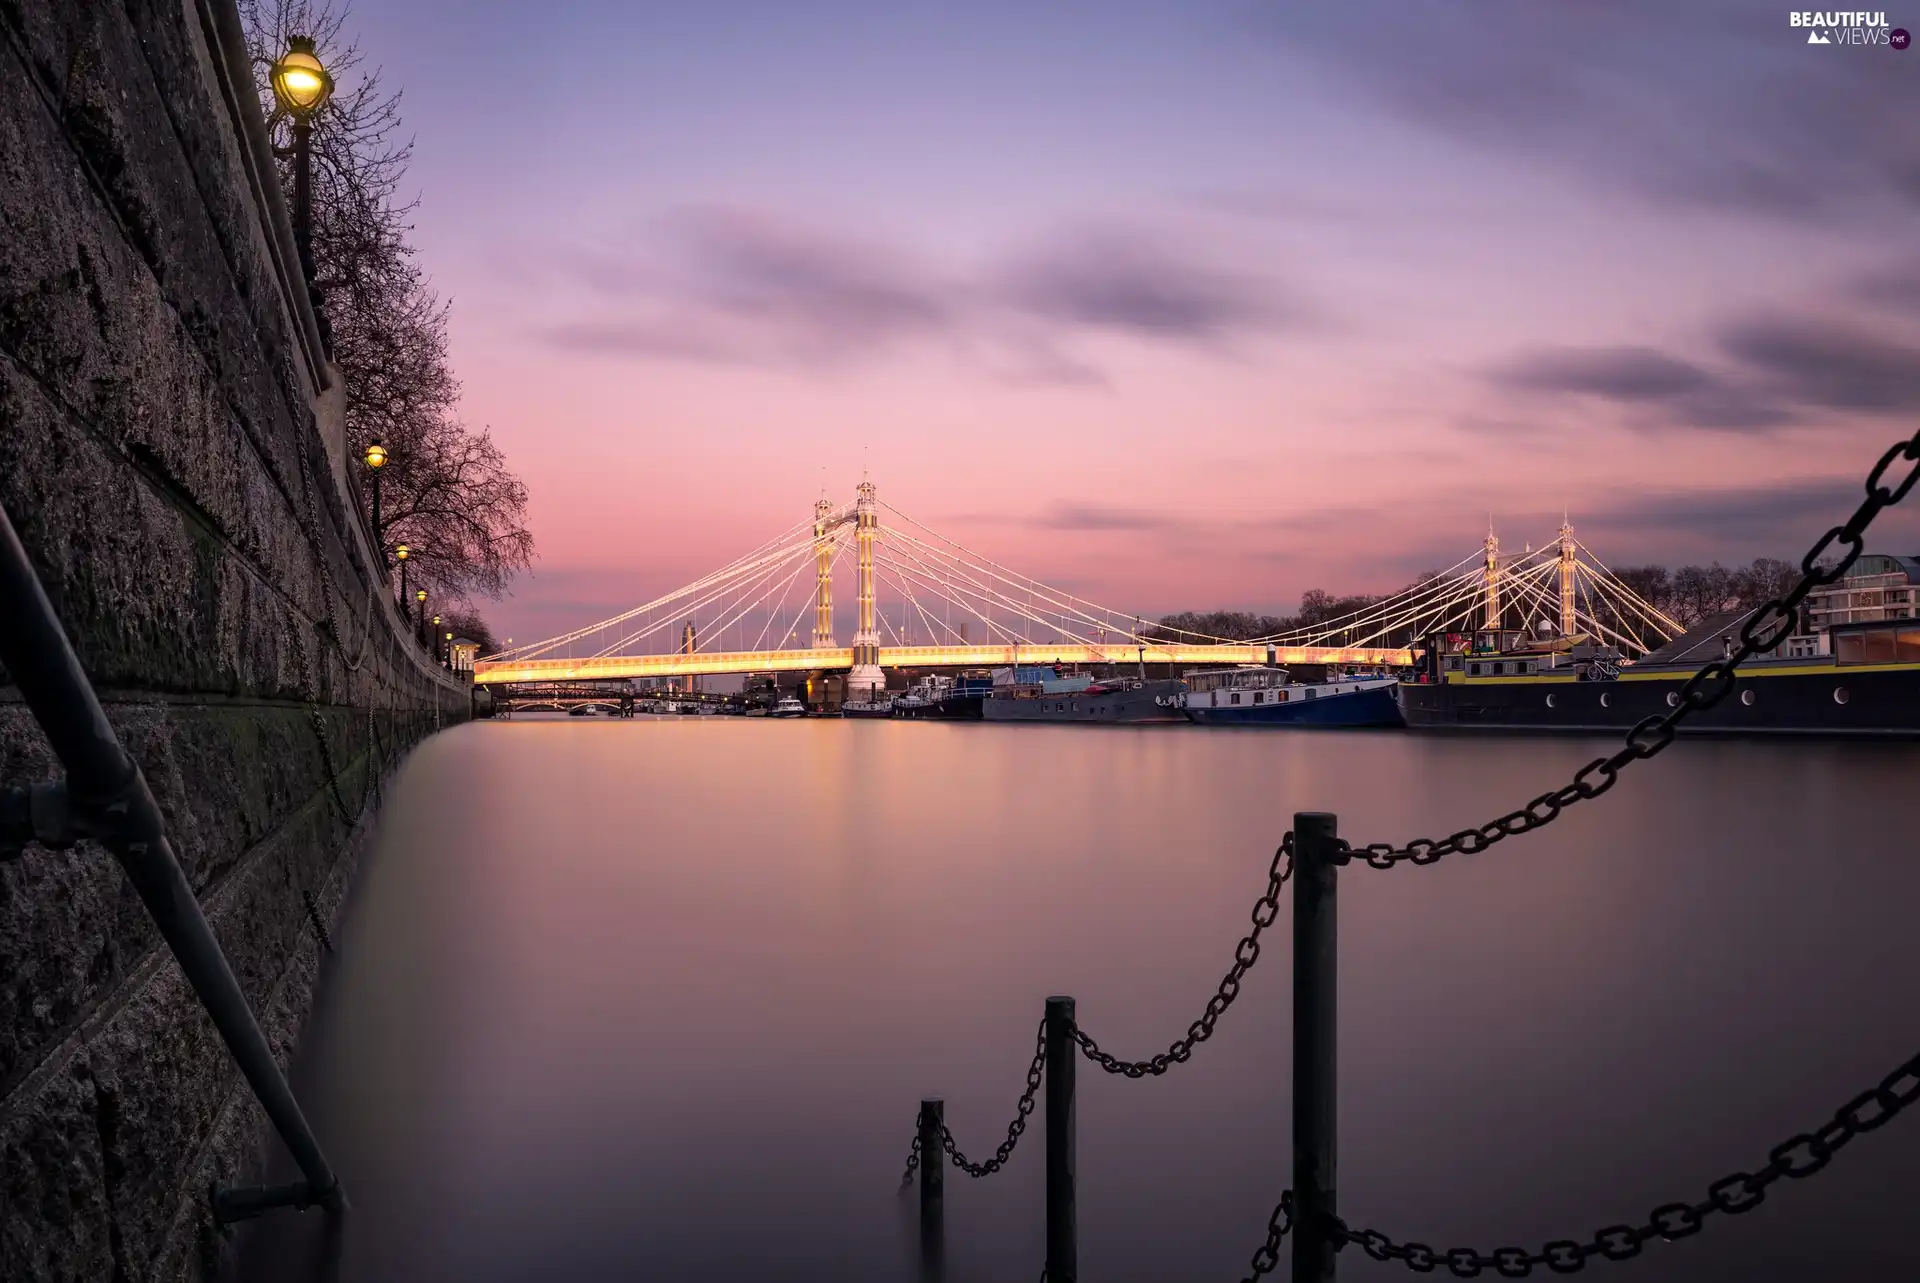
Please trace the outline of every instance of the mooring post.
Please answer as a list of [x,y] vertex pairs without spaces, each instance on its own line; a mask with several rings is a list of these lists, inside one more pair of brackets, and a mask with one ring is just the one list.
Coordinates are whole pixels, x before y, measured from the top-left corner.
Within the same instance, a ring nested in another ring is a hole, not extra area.
[[1330,1283],[1335,1278],[1336,1154],[1336,817],[1328,813],[1297,813],[1294,819],[1293,926],[1293,1101],[1292,1105],[1294,1217],[1292,1262],[1294,1283]]
[[1044,1278],[1048,1283],[1070,1283],[1077,1278],[1077,1248],[1075,1202],[1075,1142],[1074,1077],[1077,1048],[1073,1038],[1075,1023],[1075,1000],[1069,996],[1053,996],[1045,1001],[1046,1256]]
[[921,1104],[918,1125],[920,1148],[919,1174],[920,1228],[923,1274],[930,1280],[940,1276],[943,1244],[943,1184],[945,1155],[942,1143],[944,1104],[941,1098],[925,1098]]

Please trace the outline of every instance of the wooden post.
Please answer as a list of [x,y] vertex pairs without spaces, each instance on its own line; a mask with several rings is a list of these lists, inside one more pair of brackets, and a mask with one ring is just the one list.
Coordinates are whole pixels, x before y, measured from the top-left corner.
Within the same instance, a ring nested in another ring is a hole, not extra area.
[[1074,1041],[1075,1001],[1071,996],[1048,997],[1045,1008],[1046,1257],[1044,1279],[1049,1283],[1072,1283],[1077,1277],[1077,1249],[1075,1201],[1076,1166],[1075,1147],[1074,1073],[1078,1049]]
[[946,1158],[942,1142],[944,1103],[940,1098],[927,1098],[922,1100],[918,1126],[920,1142],[919,1182],[920,1230],[923,1277],[936,1281],[942,1274],[943,1236],[943,1181]]
[[1293,930],[1293,1186],[1295,1202],[1292,1261],[1294,1283],[1333,1283],[1338,1245],[1332,1236],[1332,1219],[1336,1214],[1336,865],[1334,861],[1337,819],[1329,813],[1297,813],[1294,819]]

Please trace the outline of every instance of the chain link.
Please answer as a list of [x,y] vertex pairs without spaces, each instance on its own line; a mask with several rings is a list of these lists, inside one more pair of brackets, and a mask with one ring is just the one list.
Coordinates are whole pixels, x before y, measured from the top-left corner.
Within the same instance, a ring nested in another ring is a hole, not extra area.
[[1288,831],[1272,860],[1266,892],[1256,903],[1251,913],[1254,928],[1236,945],[1234,963],[1207,1004],[1204,1014],[1190,1026],[1185,1036],[1171,1044],[1167,1051],[1144,1061],[1123,1061],[1101,1049],[1095,1040],[1075,1026],[1072,1036],[1084,1055],[1108,1072],[1134,1078],[1164,1074],[1171,1065],[1189,1060],[1194,1047],[1212,1037],[1216,1023],[1239,994],[1242,979],[1260,957],[1260,936],[1277,919],[1280,893],[1293,869],[1294,835]]
[[956,1145],[951,1130],[943,1123],[941,1129],[941,1144],[954,1166],[976,1179],[996,1173],[1006,1164],[1026,1127],[1028,1118],[1035,1108],[1036,1098],[1044,1074],[1046,1025],[1043,1017],[1038,1027],[1035,1053],[1026,1076],[1026,1088],[1017,1105],[1016,1115],[1008,1126],[1006,1138],[998,1147],[993,1158],[977,1164],[970,1161]]
[[1283,1192],[1269,1219],[1266,1241],[1251,1257],[1251,1272],[1241,1283],[1251,1283],[1274,1270],[1279,1262],[1279,1253],[1282,1242],[1293,1226],[1293,1192],[1288,1190]]
[[1920,1055],[1915,1055],[1870,1089],[1851,1099],[1820,1129],[1792,1137],[1769,1151],[1769,1161],[1756,1172],[1737,1172],[1711,1184],[1703,1202],[1664,1204],[1652,1210],[1641,1225],[1613,1225],[1598,1230],[1588,1241],[1554,1240],[1533,1253],[1518,1247],[1501,1247],[1489,1254],[1462,1247],[1442,1252],[1420,1243],[1401,1243],[1376,1230],[1350,1230],[1336,1219],[1333,1229],[1337,1243],[1356,1242],[1375,1260],[1402,1262],[1415,1272],[1428,1273],[1443,1265],[1458,1277],[1471,1278],[1488,1271],[1512,1278],[1527,1277],[1540,1267],[1556,1273],[1576,1273],[1596,1258],[1617,1262],[1638,1256],[1648,1242],[1658,1239],[1672,1241],[1698,1234],[1713,1213],[1742,1214],[1760,1205],[1769,1186],[1782,1179],[1802,1179],[1824,1169],[1836,1153],[1855,1137],[1880,1128],[1920,1098]]
[[900,1189],[903,1193],[910,1185],[921,1160],[922,1142],[916,1126],[916,1133],[911,1144],[910,1151],[900,1183]]
[[[1404,862],[1425,866],[1453,853],[1472,854],[1502,840],[1548,825],[1570,805],[1599,797],[1615,784],[1619,772],[1630,764],[1656,756],[1673,742],[1678,726],[1693,713],[1714,707],[1734,691],[1738,666],[1753,655],[1776,647],[1796,626],[1798,608],[1814,588],[1839,581],[1864,551],[1863,534],[1882,510],[1902,501],[1920,478],[1920,466],[1910,467],[1896,485],[1883,484],[1886,473],[1897,461],[1920,464],[1920,432],[1893,445],[1883,455],[1865,480],[1866,497],[1847,521],[1828,530],[1801,559],[1801,578],[1789,592],[1753,611],[1740,631],[1740,645],[1731,655],[1705,664],[1681,686],[1679,702],[1663,715],[1648,716],[1628,731],[1625,745],[1613,754],[1587,763],[1566,786],[1539,795],[1524,806],[1479,827],[1463,829],[1441,839],[1417,839],[1402,846],[1380,843],[1354,848],[1341,841],[1337,862],[1361,859],[1374,868],[1389,869]],[[1837,544],[1844,549],[1835,561],[1822,564]]]

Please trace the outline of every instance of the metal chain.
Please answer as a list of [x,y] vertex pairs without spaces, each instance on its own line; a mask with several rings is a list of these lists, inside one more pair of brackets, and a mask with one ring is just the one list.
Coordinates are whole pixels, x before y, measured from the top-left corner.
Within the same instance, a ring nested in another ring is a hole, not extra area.
[[1241,1283],[1251,1283],[1274,1270],[1279,1263],[1279,1252],[1282,1242],[1293,1226],[1293,1192],[1289,1190],[1283,1192],[1269,1219],[1266,1242],[1251,1257],[1251,1272]]
[[909,1186],[921,1160],[922,1141],[916,1127],[916,1133],[913,1139],[899,1189],[904,1192]]
[[[1035,1054],[1027,1073],[1025,1091],[1019,1100],[1015,1117],[1008,1126],[1006,1139],[999,1145],[993,1158],[977,1164],[970,1161],[957,1147],[950,1129],[943,1123],[941,1130],[941,1146],[957,1168],[976,1179],[997,1173],[1009,1159],[1027,1125],[1028,1116],[1034,1111],[1036,1097],[1044,1074],[1046,1025],[1043,1017],[1038,1029]],[[909,1170],[911,1174],[913,1159],[909,1159]]]
[[1600,1229],[1585,1243],[1568,1240],[1549,1242],[1536,1252],[1505,1246],[1487,1254],[1465,1247],[1442,1252],[1420,1243],[1400,1243],[1378,1230],[1349,1230],[1337,1220],[1334,1227],[1337,1242],[1357,1242],[1374,1260],[1403,1262],[1415,1272],[1428,1273],[1443,1265],[1458,1277],[1470,1278],[1490,1269],[1505,1277],[1527,1277],[1539,1266],[1557,1273],[1577,1273],[1596,1257],[1615,1262],[1638,1256],[1648,1242],[1656,1238],[1672,1241],[1697,1234],[1715,1211],[1738,1216],[1762,1203],[1767,1188],[1782,1178],[1801,1179],[1825,1168],[1834,1155],[1856,1136],[1878,1129],[1920,1098],[1920,1055],[1913,1056],[1875,1086],[1853,1098],[1817,1131],[1796,1135],[1770,1150],[1768,1163],[1757,1172],[1737,1172],[1709,1185],[1706,1199],[1697,1203],[1669,1203],[1653,1209],[1641,1226],[1615,1225]]
[[1171,1065],[1188,1061],[1194,1047],[1212,1037],[1217,1021],[1238,996],[1242,979],[1259,958],[1261,933],[1276,920],[1279,907],[1278,897],[1293,868],[1294,835],[1288,831],[1272,859],[1266,891],[1250,912],[1254,927],[1236,946],[1234,963],[1207,1004],[1204,1014],[1190,1026],[1185,1037],[1173,1042],[1166,1051],[1145,1061],[1123,1061],[1102,1050],[1096,1041],[1075,1026],[1072,1036],[1084,1055],[1108,1072],[1134,1078],[1164,1074]]
[[[1827,531],[1801,559],[1801,580],[1789,592],[1754,611],[1740,631],[1740,647],[1731,655],[1704,665],[1681,687],[1678,703],[1665,714],[1646,717],[1632,728],[1622,749],[1582,766],[1569,784],[1538,796],[1519,809],[1479,827],[1464,829],[1442,839],[1418,839],[1401,846],[1381,843],[1355,848],[1341,842],[1338,863],[1361,857],[1373,868],[1387,869],[1405,861],[1424,866],[1455,852],[1473,854],[1495,843],[1549,824],[1569,805],[1598,797],[1612,787],[1621,768],[1659,754],[1674,740],[1677,726],[1694,712],[1715,707],[1735,689],[1737,666],[1757,653],[1773,649],[1795,629],[1798,608],[1814,588],[1839,581],[1864,551],[1863,534],[1881,511],[1902,501],[1920,478],[1920,467],[1911,466],[1895,486],[1882,483],[1894,463],[1920,464],[1920,432],[1888,448],[1865,480],[1866,497],[1847,521]],[[1823,567],[1820,563],[1839,545],[1843,550],[1836,561]]]

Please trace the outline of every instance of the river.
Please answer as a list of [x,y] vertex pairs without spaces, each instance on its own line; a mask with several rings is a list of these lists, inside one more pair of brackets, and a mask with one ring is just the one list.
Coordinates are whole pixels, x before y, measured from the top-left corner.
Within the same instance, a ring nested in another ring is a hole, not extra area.
[[[1225,970],[1293,811],[1330,810],[1351,841],[1400,840],[1482,822],[1561,782],[1613,740],[1424,737],[1392,733],[676,718],[523,718],[451,729],[416,750],[395,782],[338,938],[296,1083],[354,1205],[330,1243],[317,1213],[262,1223],[242,1254],[248,1280],[904,1280],[916,1277],[912,1198],[895,1195],[921,1096],[940,1095],[963,1150],[990,1155],[1013,1113],[1046,994],[1074,994],[1082,1027],[1115,1053],[1144,1058],[1187,1029]],[[1912,836],[1920,745],[1684,741],[1545,830],[1428,867],[1340,874],[1339,1206],[1349,1221],[1446,1248],[1582,1239],[1753,1166],[1920,1049],[1920,869]],[[1289,1170],[1289,920],[1286,909],[1215,1038],[1163,1078],[1128,1082],[1079,1063],[1080,1277],[1100,1283],[1241,1279]],[[1778,1183],[1759,1209],[1596,1272],[1624,1280],[1887,1279],[1915,1268],[1920,1115],[1857,1139],[1815,1178]],[[1006,1171],[981,1182],[947,1173],[947,1280],[1032,1280],[1044,1257],[1039,1113]],[[1349,1248],[1342,1279],[1405,1278]]]

